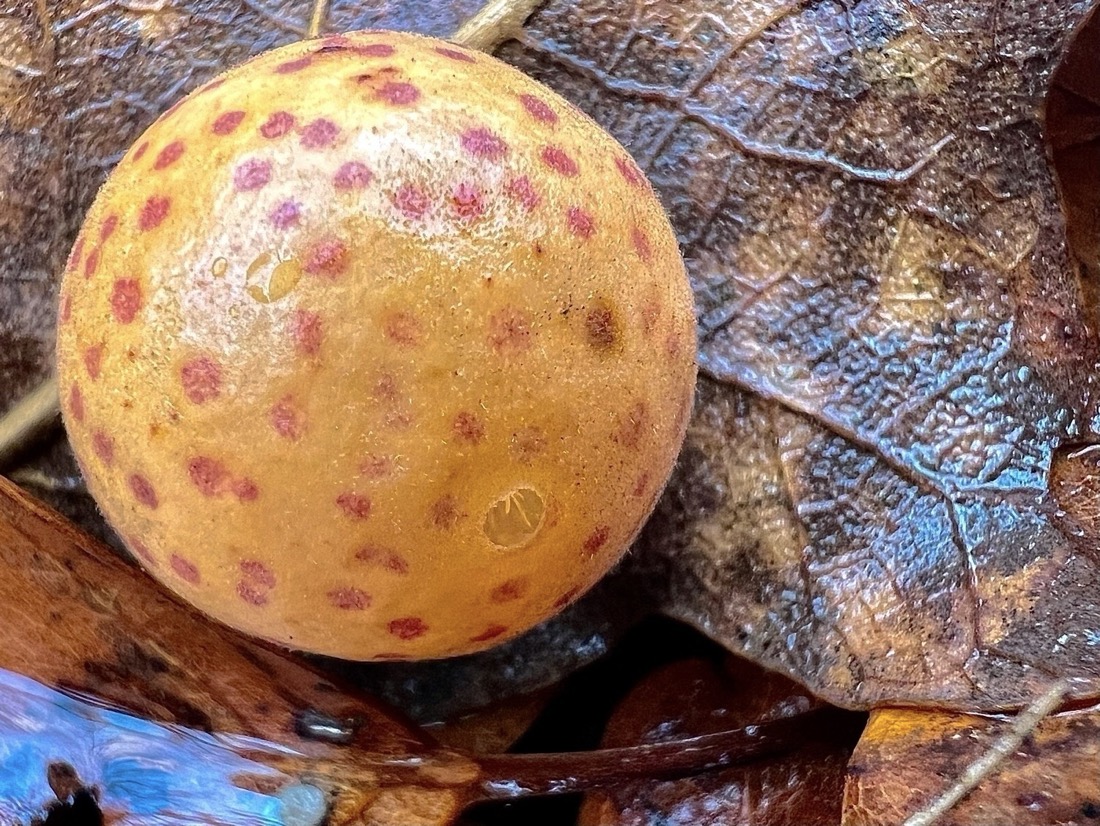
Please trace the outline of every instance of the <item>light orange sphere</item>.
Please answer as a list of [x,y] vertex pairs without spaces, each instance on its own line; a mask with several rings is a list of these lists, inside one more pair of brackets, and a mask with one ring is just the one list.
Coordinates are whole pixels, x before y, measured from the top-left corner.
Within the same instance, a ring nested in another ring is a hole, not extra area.
[[432,39],[389,32],[363,32],[291,45],[259,56],[197,90],[153,124],[115,169],[93,205],[72,253],[62,287],[58,355],[66,426],[92,492],[110,522],[151,574],[196,607],[238,629],[298,649],[361,660],[450,656],[495,645],[555,613],[596,581],[618,560],[651,511],[681,444],[696,377],[692,296],[670,225],[653,191],[625,150],[588,118],[546,88],[493,58]]

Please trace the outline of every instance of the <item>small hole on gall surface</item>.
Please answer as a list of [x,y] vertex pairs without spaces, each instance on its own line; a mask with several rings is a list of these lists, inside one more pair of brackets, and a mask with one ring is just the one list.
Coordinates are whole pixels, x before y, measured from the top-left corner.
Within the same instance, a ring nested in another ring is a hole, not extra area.
[[510,491],[498,499],[488,510],[483,527],[484,534],[494,544],[503,548],[516,548],[531,540],[538,532],[542,526],[545,510],[544,500],[538,492],[528,487],[519,487]]

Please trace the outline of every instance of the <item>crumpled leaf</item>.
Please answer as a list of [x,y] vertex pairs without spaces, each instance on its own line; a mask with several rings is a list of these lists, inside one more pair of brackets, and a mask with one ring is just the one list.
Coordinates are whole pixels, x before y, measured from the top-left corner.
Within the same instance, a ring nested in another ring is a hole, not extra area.
[[669,585],[666,608],[745,655],[790,674],[833,702],[859,708],[888,701],[986,708],[1019,705],[1055,674],[1081,678],[1074,691],[1100,695],[1100,554],[1079,520],[1095,483],[1071,489],[1069,502],[1049,487],[1052,465],[1089,463],[1076,448],[1097,440],[1095,303],[1066,247],[1064,222],[1043,136],[1043,104],[1054,67],[1092,0],[951,0],[797,4],[783,0],[650,2],[555,0],[529,22],[526,46],[505,48],[506,57],[582,106],[626,144],[657,186],[678,230],[697,296],[703,377],[688,441],[670,489],[640,544],[637,563]]
[[[999,735],[1010,726],[1013,720],[910,709],[886,709],[874,712],[849,764],[845,789],[843,826],[894,826],[928,806],[962,774],[969,764],[983,756]],[[1052,824],[1087,826],[1100,820],[1100,706],[1095,705],[1046,717],[1018,751],[942,819],[943,826],[1048,826]]]
[[[582,808],[578,826],[834,826],[839,822],[844,769],[858,735],[861,719],[831,718],[828,723],[806,732],[805,742],[794,752],[747,765],[678,780],[636,782],[589,794]],[[609,722],[602,742],[607,747],[652,743],[697,735],[801,713],[820,705],[806,691],[785,678],[731,656],[724,663],[703,659],[683,660],[663,667],[641,681],[620,704]]]

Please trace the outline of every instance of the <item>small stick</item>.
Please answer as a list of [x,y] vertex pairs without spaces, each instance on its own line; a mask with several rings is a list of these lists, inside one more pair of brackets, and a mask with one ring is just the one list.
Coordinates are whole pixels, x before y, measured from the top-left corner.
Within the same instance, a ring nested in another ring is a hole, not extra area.
[[[47,429],[60,413],[60,406],[56,379],[49,379],[21,401],[7,414],[0,418],[0,471]],[[491,0],[486,6],[465,23],[451,39],[454,43],[487,52],[520,34],[524,22],[544,0]],[[330,0],[314,0],[308,35],[309,39],[318,37],[327,19]]]
[[1026,737],[1033,733],[1043,719],[1052,713],[1061,702],[1068,690],[1068,682],[1060,680],[1017,716],[1013,725],[1008,731],[995,741],[986,753],[969,765],[956,782],[926,809],[913,815],[904,822],[902,826],[931,826],[948,812],[981,783],[997,771],[1001,764],[1020,747]]

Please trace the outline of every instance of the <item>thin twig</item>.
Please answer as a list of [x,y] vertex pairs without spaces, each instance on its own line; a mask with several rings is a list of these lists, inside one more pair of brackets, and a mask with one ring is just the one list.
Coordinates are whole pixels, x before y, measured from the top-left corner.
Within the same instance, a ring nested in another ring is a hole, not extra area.
[[327,20],[329,5],[329,0],[314,0],[311,18],[307,33],[307,38],[311,39],[319,37],[324,26]]
[[491,0],[483,8],[460,28],[451,39],[454,43],[482,51],[491,51],[502,43],[514,38],[521,34],[524,21],[546,0]]
[[968,766],[955,783],[926,809],[913,815],[904,822],[902,826],[931,826],[985,780],[997,771],[1001,764],[1018,749],[1028,735],[1033,733],[1041,722],[1058,707],[1068,690],[1068,681],[1062,680],[1057,682],[1034,702],[1018,715],[1012,727],[992,744],[987,752]]
[[0,469],[26,448],[56,420],[60,412],[59,393],[56,379],[50,378],[22,399],[0,419]]

